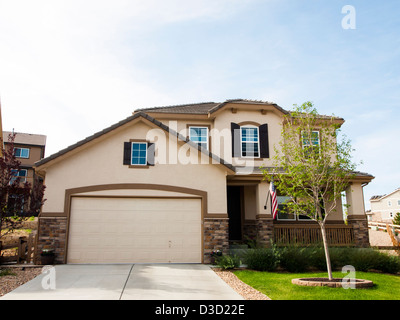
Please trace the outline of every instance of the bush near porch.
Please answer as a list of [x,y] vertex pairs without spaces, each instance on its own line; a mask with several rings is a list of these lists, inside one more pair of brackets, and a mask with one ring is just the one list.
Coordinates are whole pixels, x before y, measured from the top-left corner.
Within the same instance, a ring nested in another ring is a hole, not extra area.
[[[324,251],[322,247],[301,247],[294,246],[290,247],[278,247],[250,249],[241,254],[242,263],[246,264],[249,269],[261,271],[269,271],[282,270],[290,272],[302,272],[319,270],[320,271],[326,271],[326,263]],[[396,274],[400,272],[400,257],[386,254],[371,248],[352,248],[334,247],[329,249],[331,258],[332,268],[339,271],[346,265],[350,265],[354,267],[356,271],[377,271],[387,273]]]

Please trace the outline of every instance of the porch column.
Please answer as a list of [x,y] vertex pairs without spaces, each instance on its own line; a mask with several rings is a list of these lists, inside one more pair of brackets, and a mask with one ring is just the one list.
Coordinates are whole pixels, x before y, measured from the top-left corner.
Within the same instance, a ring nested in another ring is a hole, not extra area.
[[271,214],[270,201],[266,206],[266,201],[268,196],[269,190],[269,183],[262,181],[256,186],[256,222],[257,236],[260,243],[264,245],[269,246],[274,239],[273,223],[273,219]]
[[357,182],[353,182],[346,190],[346,200],[348,205],[350,205],[348,209],[348,217],[347,215],[348,224],[352,226],[353,228],[355,245],[359,247],[367,247],[370,245],[369,241],[369,237],[367,217],[365,213],[364,201],[363,188],[361,183]]

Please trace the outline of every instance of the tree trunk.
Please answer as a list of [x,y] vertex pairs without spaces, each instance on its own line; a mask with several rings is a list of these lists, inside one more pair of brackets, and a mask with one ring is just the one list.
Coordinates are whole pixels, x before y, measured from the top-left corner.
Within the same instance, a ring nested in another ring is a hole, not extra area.
[[325,225],[324,223],[320,223],[321,230],[323,242],[325,254],[327,266],[327,268],[329,280],[333,280],[332,271],[330,257],[329,252],[327,240],[326,233]]

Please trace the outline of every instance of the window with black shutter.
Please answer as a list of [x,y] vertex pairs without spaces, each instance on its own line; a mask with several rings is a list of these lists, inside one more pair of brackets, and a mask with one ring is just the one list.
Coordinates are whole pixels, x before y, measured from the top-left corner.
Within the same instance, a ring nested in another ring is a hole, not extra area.
[[270,158],[269,151],[268,124],[263,124],[259,126],[251,125],[240,125],[235,123],[231,123],[232,143],[232,157],[255,158]]
[[127,165],[131,167],[138,168],[143,167],[154,166],[155,162],[155,145],[156,144],[141,140],[132,140],[129,142],[124,142],[123,159],[123,165]]

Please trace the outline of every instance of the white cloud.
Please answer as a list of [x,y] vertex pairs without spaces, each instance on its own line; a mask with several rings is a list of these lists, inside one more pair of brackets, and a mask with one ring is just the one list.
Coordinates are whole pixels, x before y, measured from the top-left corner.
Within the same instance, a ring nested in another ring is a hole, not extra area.
[[196,19],[223,19],[249,3],[236,0],[212,1],[186,1],[182,0],[162,1],[155,0],[143,1],[135,0],[102,1],[87,0],[51,1],[47,0],[31,1],[20,1],[0,1],[0,89],[4,129],[37,133],[44,133],[48,135],[47,156],[52,153],[128,116],[135,108],[176,103],[176,97],[160,89],[158,84],[141,65],[134,65],[125,51],[147,55],[139,45],[144,42],[151,48],[151,43],[146,38],[154,30],[169,24]]

